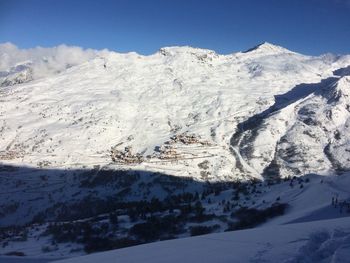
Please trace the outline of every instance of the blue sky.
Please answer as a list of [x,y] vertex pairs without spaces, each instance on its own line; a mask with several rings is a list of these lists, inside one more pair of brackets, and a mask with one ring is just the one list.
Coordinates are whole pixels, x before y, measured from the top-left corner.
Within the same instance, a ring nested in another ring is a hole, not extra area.
[[350,0],[164,0],[117,0],[113,1],[101,0],[0,0],[0,42],[11,42],[22,48],[41,46],[47,47],[61,44],[74,45],[98,49],[106,48],[120,52],[133,51],[143,54],[152,54],[162,46],[185,45],[212,49],[220,53],[224,54],[247,49],[261,42],[265,41],[273,43],[301,53],[313,55],[329,52],[340,54],[350,53]]

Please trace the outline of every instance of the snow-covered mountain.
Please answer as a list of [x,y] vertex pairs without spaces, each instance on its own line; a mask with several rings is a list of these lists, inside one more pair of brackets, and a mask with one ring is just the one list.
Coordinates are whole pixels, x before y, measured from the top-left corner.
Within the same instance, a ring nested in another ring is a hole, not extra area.
[[[336,200],[350,203],[349,183],[350,153],[350,56],[323,55],[315,57],[299,54],[269,43],[263,43],[246,51],[223,55],[210,50],[188,47],[166,47],[149,56],[132,53],[122,54],[105,50],[99,51],[63,46],[22,50],[9,43],[0,45],[0,239],[0,254],[63,257],[161,240],[257,226],[268,219],[271,226],[347,216],[329,205]],[[158,226],[151,234],[143,228],[151,229]]]
[[[7,58],[7,70],[3,62],[0,114],[1,137],[0,142],[0,155],[3,162],[38,167],[72,167],[76,168],[111,165],[120,168],[129,168],[156,171],[178,176],[188,176],[201,180],[222,181],[249,178],[262,178],[264,169],[285,158],[281,141],[282,133],[287,133],[293,126],[291,118],[296,108],[307,95],[320,97],[319,93],[325,79],[340,78],[332,73],[349,65],[350,57],[328,55],[317,57],[304,56],[268,43],[263,43],[250,50],[226,55],[217,54],[213,51],[188,47],[173,47],[163,48],[153,55],[145,56],[134,53],[122,54],[105,51],[85,51],[75,48],[61,47],[50,49],[19,50],[7,43],[0,48],[1,57]],[[237,128],[250,118],[289,99],[294,102],[279,111],[289,122],[275,114],[272,129],[259,128],[259,135],[246,136],[238,143],[231,138],[234,133],[237,138],[241,130]],[[328,172],[330,165],[327,157],[321,165],[309,165],[307,172]],[[320,149],[313,149],[323,155],[325,140],[313,143]],[[331,102],[324,101],[322,107],[331,106]],[[291,98],[285,96],[273,97],[284,93]],[[299,169],[296,175],[306,170]],[[281,172],[284,177],[288,172]]]

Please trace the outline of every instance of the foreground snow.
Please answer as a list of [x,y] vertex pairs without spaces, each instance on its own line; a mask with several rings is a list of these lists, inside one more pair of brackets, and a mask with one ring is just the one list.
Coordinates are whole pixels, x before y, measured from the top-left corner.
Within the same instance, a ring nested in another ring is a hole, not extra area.
[[56,262],[65,263],[119,262],[128,263],[134,262],[153,263],[198,262],[206,263],[223,262],[283,262],[287,263],[306,262],[324,262],[341,263],[350,262],[350,222],[349,218],[343,218],[339,219],[327,220],[304,223],[264,227],[254,229],[223,233],[154,243],[123,249],[64,260]]
[[[201,262],[206,263],[243,262],[274,262],[279,263],[316,262],[343,263],[350,262],[350,219],[342,218],[276,226],[267,226],[253,229],[222,233],[174,240],[158,242],[134,247],[56,261],[58,263],[91,263],[95,262],[108,263],[117,262],[130,263],[137,262],[150,263]],[[0,257],[0,262],[28,263],[35,262],[52,262],[53,259],[41,259]]]

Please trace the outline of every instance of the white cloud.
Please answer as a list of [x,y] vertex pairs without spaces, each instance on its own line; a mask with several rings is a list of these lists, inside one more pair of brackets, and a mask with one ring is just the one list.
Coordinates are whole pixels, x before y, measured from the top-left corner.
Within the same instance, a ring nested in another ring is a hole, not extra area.
[[0,44],[0,71],[5,71],[19,64],[28,62],[32,63],[33,72],[35,77],[41,77],[51,73],[63,70],[68,66],[72,66],[80,64],[94,58],[107,52],[106,50],[99,51],[90,49],[82,49],[81,47],[61,45],[55,47],[49,48],[38,47],[29,49],[20,49],[12,43]]

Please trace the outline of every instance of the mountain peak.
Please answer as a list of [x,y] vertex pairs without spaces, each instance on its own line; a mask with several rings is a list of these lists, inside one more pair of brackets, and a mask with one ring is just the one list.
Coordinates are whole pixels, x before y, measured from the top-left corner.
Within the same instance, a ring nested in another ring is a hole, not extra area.
[[269,53],[267,54],[276,53],[293,53],[293,52],[287,49],[277,45],[272,44],[267,42],[263,42],[243,52],[244,53]]

